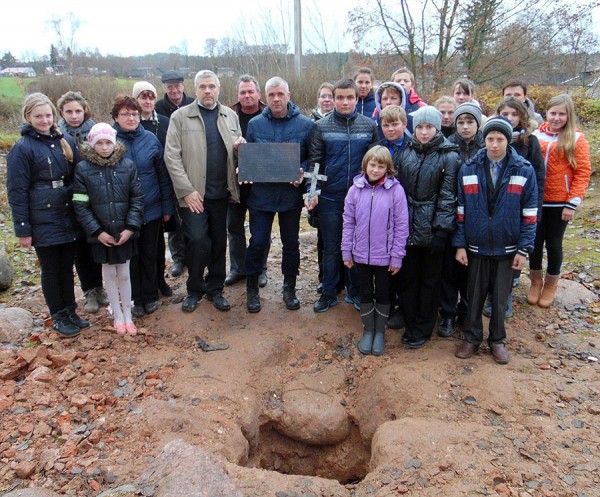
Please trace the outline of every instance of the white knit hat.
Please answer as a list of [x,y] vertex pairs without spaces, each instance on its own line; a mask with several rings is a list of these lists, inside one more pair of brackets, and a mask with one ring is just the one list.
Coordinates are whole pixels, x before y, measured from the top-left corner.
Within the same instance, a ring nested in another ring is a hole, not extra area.
[[133,98],[137,99],[143,91],[149,91],[153,93],[156,99],[157,97],[157,92],[155,87],[150,83],[146,81],[141,81],[135,83],[133,87],[132,94]]

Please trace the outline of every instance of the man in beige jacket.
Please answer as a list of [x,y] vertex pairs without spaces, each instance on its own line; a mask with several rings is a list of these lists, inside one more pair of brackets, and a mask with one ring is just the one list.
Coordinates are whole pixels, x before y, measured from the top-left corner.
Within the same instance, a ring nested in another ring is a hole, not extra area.
[[185,254],[185,264],[188,268],[187,295],[182,304],[182,310],[188,312],[194,311],[203,295],[219,310],[228,312],[230,305],[223,295],[224,282],[226,274],[226,222],[228,202],[239,202],[239,190],[235,168],[235,150],[243,140],[238,118],[234,111],[218,102],[220,83],[216,74],[204,69],[196,74],[194,84],[196,99],[193,103],[176,111],[172,114],[165,145],[165,160],[179,205],[186,245]]

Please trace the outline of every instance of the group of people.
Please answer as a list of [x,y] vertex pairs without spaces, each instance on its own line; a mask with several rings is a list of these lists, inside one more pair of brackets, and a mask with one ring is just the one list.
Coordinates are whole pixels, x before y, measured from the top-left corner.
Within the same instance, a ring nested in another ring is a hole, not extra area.
[[[417,96],[414,74],[403,67],[376,88],[372,70],[360,67],[352,78],[319,86],[316,107],[307,118],[291,100],[289,84],[278,76],[266,81],[264,104],[257,79],[246,74],[238,80],[236,104],[229,108],[219,101],[220,81],[214,71],[199,71],[194,78],[195,100],[184,93],[184,75],[170,70],[161,76],[166,92],[161,101],[152,83],[136,82],[131,95],[116,96],[111,113],[115,124],[93,123],[88,105],[78,92],[69,92],[58,101],[58,111],[44,94],[31,94],[24,100],[22,136],[9,154],[7,183],[15,230],[22,246],[34,246],[42,267],[42,288],[57,332],[73,337],[90,324],[76,313],[72,265],[74,260],[90,312],[110,302],[117,334],[137,334],[133,318],[156,311],[159,296],[173,293],[165,280],[165,231],[169,232],[173,277],[188,271],[182,311],[193,312],[204,297],[222,312],[231,308],[223,289],[245,279],[247,312],[261,311],[260,288],[266,285],[272,225],[277,214],[282,244],[283,301],[289,311],[301,308],[295,289],[300,266],[299,233],[303,206],[318,232],[319,296],[312,309],[319,314],[338,304],[338,294],[346,287],[345,301],[360,311],[364,331],[357,345],[362,354],[382,355],[385,350],[385,328],[406,328],[401,342],[416,350],[432,337],[440,313],[437,334],[447,337],[461,324],[464,338],[455,352],[458,358],[472,357],[483,341],[482,313],[491,317],[488,344],[495,361],[502,364],[509,362],[504,319],[512,314],[512,290],[530,255],[530,305],[551,306],[562,265],[562,240],[566,226],[580,204],[591,173],[589,145],[577,127],[573,103],[569,95],[557,95],[547,105],[545,123],[527,96],[527,84],[516,80],[508,82],[494,116],[487,119],[474,97],[475,87],[469,79],[456,80],[452,93],[429,106]],[[237,151],[247,143],[299,143],[299,178],[289,183],[256,182],[239,184],[237,173]],[[327,179],[319,181],[319,195],[305,195],[309,187],[303,172],[313,172],[317,163]],[[548,253],[548,270],[543,279],[542,262],[544,245]],[[246,240],[244,223],[248,214],[251,239]],[[227,247],[230,267],[226,272]]]

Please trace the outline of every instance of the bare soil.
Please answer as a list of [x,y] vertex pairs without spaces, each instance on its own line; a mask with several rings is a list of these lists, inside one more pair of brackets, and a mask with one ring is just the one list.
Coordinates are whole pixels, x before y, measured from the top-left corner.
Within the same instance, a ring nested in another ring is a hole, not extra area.
[[[499,367],[485,350],[463,362],[452,355],[458,339],[434,339],[421,350],[411,351],[400,344],[401,332],[387,331],[387,351],[383,357],[361,356],[355,346],[361,332],[360,315],[340,298],[340,304],[319,315],[312,312],[316,285],[314,232],[302,237],[302,267],[298,293],[303,305],[299,311],[287,311],[282,303],[278,239],[274,239],[268,286],[260,291],[263,309],[259,314],[246,313],[244,283],[225,290],[233,310],[222,314],[204,299],[193,314],[182,313],[179,303],[185,292],[185,276],[171,281],[177,292],[172,299],[163,299],[159,311],[140,320],[141,335],[124,338],[113,333],[106,310],[89,317],[94,326],[74,340],[61,339],[47,328],[36,328],[26,348],[6,347],[0,349],[2,361],[0,395],[0,490],[36,485],[70,495],[91,495],[117,485],[135,481],[166,443],[178,437],[223,456],[230,463],[288,474],[319,476],[339,481],[349,495],[485,495],[497,492],[506,495],[598,496],[600,485],[600,369],[596,360],[600,343],[594,306],[566,312],[555,308],[544,310],[524,304],[525,277],[516,292],[515,316],[508,321],[510,364]],[[23,306],[43,318],[45,309],[40,290],[16,293],[7,305]],[[197,346],[200,338],[210,345],[227,345],[228,349],[206,352]],[[321,437],[342,441],[322,445]],[[248,488],[243,495],[262,495]]]

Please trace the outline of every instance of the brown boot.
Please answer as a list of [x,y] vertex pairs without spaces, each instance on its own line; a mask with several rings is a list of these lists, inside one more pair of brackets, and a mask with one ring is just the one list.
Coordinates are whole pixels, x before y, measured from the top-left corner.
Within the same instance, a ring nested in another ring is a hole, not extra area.
[[528,292],[527,297],[527,302],[531,305],[537,305],[539,300],[542,293],[543,281],[543,270],[530,270],[530,274],[529,277],[531,281],[531,286]]
[[557,288],[560,275],[553,275],[547,274],[545,280],[542,293],[540,298],[538,302],[538,306],[543,308],[547,308],[551,306],[553,302]]

